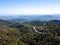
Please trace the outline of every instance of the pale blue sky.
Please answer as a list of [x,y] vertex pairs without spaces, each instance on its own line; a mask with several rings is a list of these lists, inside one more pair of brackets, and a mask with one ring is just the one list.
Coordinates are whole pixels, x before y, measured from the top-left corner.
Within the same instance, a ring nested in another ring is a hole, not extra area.
[[30,15],[35,14],[60,14],[60,0],[0,0],[0,15],[29,15],[32,14]]

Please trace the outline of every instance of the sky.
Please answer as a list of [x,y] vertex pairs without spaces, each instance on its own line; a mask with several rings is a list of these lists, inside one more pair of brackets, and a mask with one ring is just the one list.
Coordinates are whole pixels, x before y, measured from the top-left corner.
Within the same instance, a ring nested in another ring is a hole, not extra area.
[[0,0],[0,15],[35,15],[33,14],[37,15],[35,14],[42,15],[50,14],[48,15],[53,14],[60,14],[60,0]]

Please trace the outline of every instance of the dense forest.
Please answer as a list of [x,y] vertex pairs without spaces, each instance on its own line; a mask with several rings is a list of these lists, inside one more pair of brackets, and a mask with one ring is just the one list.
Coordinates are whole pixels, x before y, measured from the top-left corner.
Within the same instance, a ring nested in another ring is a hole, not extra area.
[[[0,20],[0,45],[60,45],[60,20],[52,20],[45,22],[44,20],[44,22],[37,20],[27,22],[23,22],[23,23],[18,22],[14,23],[16,22],[11,22],[4,20]],[[33,27],[34,26],[38,32],[35,31]],[[40,32],[42,33],[37,33]],[[45,34],[42,34],[43,33]]]

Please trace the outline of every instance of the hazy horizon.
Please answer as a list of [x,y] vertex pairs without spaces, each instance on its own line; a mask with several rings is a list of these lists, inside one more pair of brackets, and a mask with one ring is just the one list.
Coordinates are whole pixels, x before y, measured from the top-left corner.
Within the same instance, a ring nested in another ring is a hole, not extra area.
[[60,14],[31,14],[19,15],[15,15],[11,14],[13,15],[0,15],[1,16],[60,16]]

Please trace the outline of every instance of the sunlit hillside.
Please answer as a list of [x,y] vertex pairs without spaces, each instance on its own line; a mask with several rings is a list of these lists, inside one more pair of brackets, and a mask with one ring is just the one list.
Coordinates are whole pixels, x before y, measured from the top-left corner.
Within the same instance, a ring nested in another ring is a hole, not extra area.
[[34,20],[22,22],[20,20],[19,22],[15,20],[16,21],[10,20],[11,21],[7,20],[2,20],[1,18],[0,23],[0,45],[60,45],[60,20],[52,20],[46,21]]

